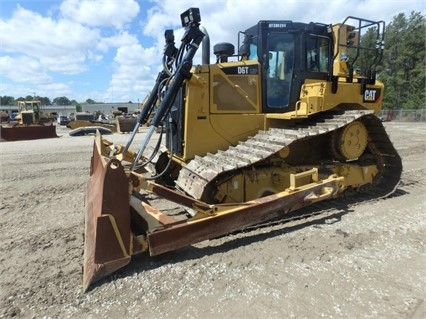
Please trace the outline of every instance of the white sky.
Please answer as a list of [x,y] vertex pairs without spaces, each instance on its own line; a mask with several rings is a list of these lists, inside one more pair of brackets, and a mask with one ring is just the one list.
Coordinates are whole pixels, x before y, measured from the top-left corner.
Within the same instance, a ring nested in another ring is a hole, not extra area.
[[412,10],[426,15],[426,1],[414,0],[358,0],[290,1],[218,0],[189,1],[181,0],[62,0],[24,0],[18,1],[2,0],[0,4],[0,94],[15,97],[30,95],[47,96],[52,100],[56,97],[63,96],[82,102],[89,98],[99,102],[140,102],[151,89],[161,66],[165,29],[175,29],[176,43],[178,47],[182,31],[180,24],[180,13],[193,6],[200,8],[202,23],[209,33],[211,46],[219,42],[230,42],[236,45],[238,32],[244,30],[262,20],[278,19],[305,22],[338,23],[349,15],[372,20],[383,20],[388,24],[398,13],[405,13],[408,18]]

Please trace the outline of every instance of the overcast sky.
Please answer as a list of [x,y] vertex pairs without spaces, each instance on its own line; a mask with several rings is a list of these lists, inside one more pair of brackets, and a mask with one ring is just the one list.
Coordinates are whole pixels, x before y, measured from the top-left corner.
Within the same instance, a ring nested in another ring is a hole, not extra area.
[[180,41],[180,13],[193,6],[200,7],[202,23],[209,33],[211,45],[220,42],[230,42],[236,45],[238,32],[244,30],[262,20],[280,19],[307,22],[338,23],[349,15],[374,20],[383,20],[387,23],[391,22],[394,16],[402,12],[409,16],[413,10],[426,14],[426,1],[416,0],[323,0],[319,1],[287,0],[272,1],[252,0],[204,0],[196,1],[174,0],[38,0],[23,0],[19,1],[1,0],[0,9],[0,94],[16,97],[31,95],[45,96],[51,99],[62,96],[82,102],[90,98],[99,102],[140,102],[151,89],[161,66],[161,56],[164,46],[164,29],[175,29],[177,47]]

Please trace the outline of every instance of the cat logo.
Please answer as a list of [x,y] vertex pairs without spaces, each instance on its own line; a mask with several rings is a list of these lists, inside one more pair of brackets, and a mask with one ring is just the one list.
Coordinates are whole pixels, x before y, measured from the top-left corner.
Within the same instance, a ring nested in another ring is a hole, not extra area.
[[379,89],[367,89],[364,91],[363,98],[363,102],[366,103],[377,103],[379,100],[381,96],[381,90]]

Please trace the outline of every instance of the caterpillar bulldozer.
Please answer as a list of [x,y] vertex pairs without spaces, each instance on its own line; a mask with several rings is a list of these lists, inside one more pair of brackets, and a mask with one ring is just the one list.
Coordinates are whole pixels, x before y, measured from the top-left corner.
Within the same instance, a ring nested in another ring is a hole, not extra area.
[[[264,20],[238,34],[238,54],[231,43],[219,43],[214,46],[215,63],[210,63],[209,38],[207,31],[202,25],[198,8],[191,8],[180,15],[184,31],[179,48],[175,46],[173,30],[166,30],[162,71],[158,75],[154,87],[145,102],[137,124],[124,145],[116,145],[96,134],[86,195],[85,238],[83,290],[87,290],[93,283],[127,265],[135,254],[144,253],[154,256],[226,234],[282,216],[321,201],[334,199],[366,192],[381,198],[393,193],[399,182],[402,169],[401,159],[391,142],[378,116],[385,87],[376,77],[376,67],[383,55],[385,23],[348,16],[341,24],[304,23]],[[179,218],[166,213],[152,203],[152,195],[182,206],[185,214]],[[165,137],[165,151],[157,145],[152,153],[148,145],[154,133],[161,129]],[[151,121],[140,145],[133,149],[132,143],[139,128],[149,117]],[[377,40],[369,47],[360,40],[365,31],[372,32]],[[356,68],[359,57],[368,57],[367,67],[361,70]],[[193,66],[194,56],[201,45],[201,64]]]
[[2,141],[32,140],[37,139],[51,138],[58,137],[56,133],[56,126],[53,125],[53,120],[42,112],[42,106],[40,101],[32,100],[34,101],[18,101],[18,114],[16,117],[14,122],[4,126],[0,126],[0,136]]

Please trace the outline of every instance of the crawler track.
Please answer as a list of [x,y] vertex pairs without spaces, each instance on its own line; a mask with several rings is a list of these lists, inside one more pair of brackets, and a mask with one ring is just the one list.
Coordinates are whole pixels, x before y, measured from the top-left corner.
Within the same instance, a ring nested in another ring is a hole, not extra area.
[[[226,174],[233,174],[238,170],[260,165],[269,157],[298,141],[311,139],[312,143],[315,143],[315,139],[325,134],[329,134],[356,120],[361,121],[366,127],[368,134],[368,150],[375,157],[379,171],[379,178],[376,182],[375,187],[367,191],[374,192],[375,197],[382,197],[393,193],[399,181],[402,170],[401,159],[391,142],[380,120],[371,111],[361,110],[351,110],[324,114],[286,128],[274,128],[267,131],[262,131],[235,146],[214,154],[208,154],[202,158],[198,156],[182,169],[176,183],[178,187],[197,199],[202,198],[204,190],[210,185],[218,181]],[[321,168],[321,163],[316,165]]]

